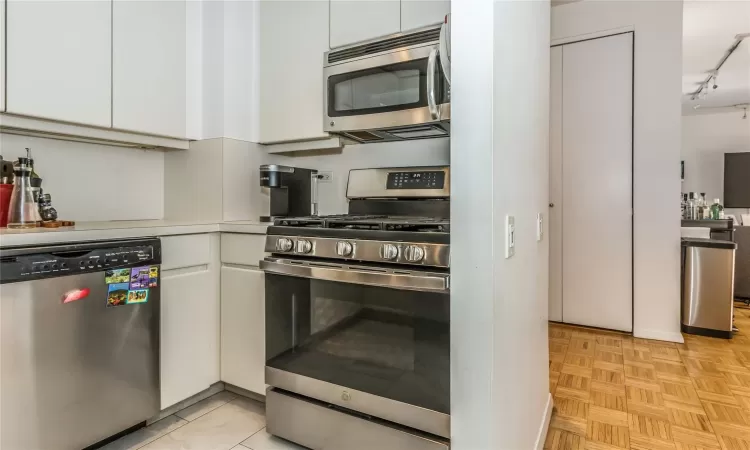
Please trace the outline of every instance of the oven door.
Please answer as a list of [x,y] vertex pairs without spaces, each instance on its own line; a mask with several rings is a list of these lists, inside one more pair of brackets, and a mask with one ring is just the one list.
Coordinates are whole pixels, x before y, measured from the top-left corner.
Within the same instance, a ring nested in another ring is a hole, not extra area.
[[[325,67],[324,72],[327,93],[325,101],[325,131],[350,135],[355,139],[368,140],[365,133],[356,133],[356,131],[418,127],[426,129],[420,133],[413,129],[410,133],[391,130],[394,137],[407,138],[434,137],[440,134],[447,135],[447,126],[429,126],[450,121],[449,85],[441,67],[438,43],[419,47],[412,47],[389,53],[349,61]],[[372,140],[389,138],[378,134]]]
[[260,263],[266,275],[266,384],[337,406],[443,437],[450,438],[450,361],[448,273],[405,269],[385,269],[375,266],[339,264],[268,257]]

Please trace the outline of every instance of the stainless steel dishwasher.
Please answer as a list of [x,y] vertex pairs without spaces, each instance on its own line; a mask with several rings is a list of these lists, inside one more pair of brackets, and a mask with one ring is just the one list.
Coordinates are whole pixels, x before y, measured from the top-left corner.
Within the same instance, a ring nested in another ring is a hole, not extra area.
[[161,247],[159,239],[148,239],[88,242],[34,247],[0,248],[0,447],[4,450],[77,450],[97,443],[130,428],[138,426],[160,411],[159,372],[160,275]]

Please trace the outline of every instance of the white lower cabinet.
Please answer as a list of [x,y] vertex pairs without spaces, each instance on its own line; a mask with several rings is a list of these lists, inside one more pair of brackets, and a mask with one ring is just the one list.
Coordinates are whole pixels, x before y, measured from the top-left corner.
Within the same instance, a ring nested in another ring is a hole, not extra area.
[[221,379],[225,382],[265,396],[264,368],[265,364],[265,289],[263,272],[255,268],[242,266],[224,265],[221,269]]
[[218,382],[220,309],[216,274],[212,272],[210,264],[163,271],[161,281],[161,408],[166,408],[206,389],[213,383]]

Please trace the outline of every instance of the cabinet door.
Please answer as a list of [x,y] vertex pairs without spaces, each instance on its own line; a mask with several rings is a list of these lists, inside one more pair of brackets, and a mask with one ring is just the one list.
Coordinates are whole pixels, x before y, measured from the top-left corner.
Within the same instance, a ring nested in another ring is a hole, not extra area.
[[303,1],[290,1],[261,2],[260,9],[260,103],[260,142],[265,143],[313,139],[329,136],[323,130],[323,100],[324,96],[323,73],[323,55],[328,49],[328,3],[323,1]]
[[256,393],[264,395],[265,391],[264,369],[265,365],[265,294],[264,275],[262,271],[236,266],[223,266],[221,272],[221,377],[223,381]]
[[450,0],[401,0],[401,31],[407,31],[431,25],[439,24],[443,22],[446,15],[450,13]]
[[213,367],[217,363],[215,342],[218,335],[219,309],[215,286],[215,278],[205,265],[191,268],[162,271],[161,292],[162,297],[161,312],[161,405],[163,409],[206,389],[215,381],[212,377],[215,371]]
[[107,127],[111,125],[111,3],[99,1],[8,1],[6,11],[7,33],[6,37],[7,65],[6,93],[7,111],[17,114],[77,123]]
[[400,2],[396,1],[370,0],[330,0],[330,44],[332,48],[351,44],[399,32],[401,28],[400,23]]
[[113,6],[113,40],[112,54],[113,60],[112,93],[113,111],[113,128],[174,137],[186,137],[186,1],[135,1],[115,0]]

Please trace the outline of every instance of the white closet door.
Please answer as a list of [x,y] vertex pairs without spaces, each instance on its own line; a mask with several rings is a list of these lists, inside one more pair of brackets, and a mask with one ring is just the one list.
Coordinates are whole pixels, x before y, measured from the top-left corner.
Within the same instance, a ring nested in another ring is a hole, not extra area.
[[632,85],[633,55],[632,32],[563,46],[562,140],[563,156],[562,172],[563,272],[563,322],[626,331],[632,331]]
[[550,100],[549,167],[549,198],[550,208],[548,213],[549,221],[549,303],[548,318],[552,321],[563,321],[562,276],[562,134],[562,80],[563,70],[562,47],[554,47],[551,49]]

